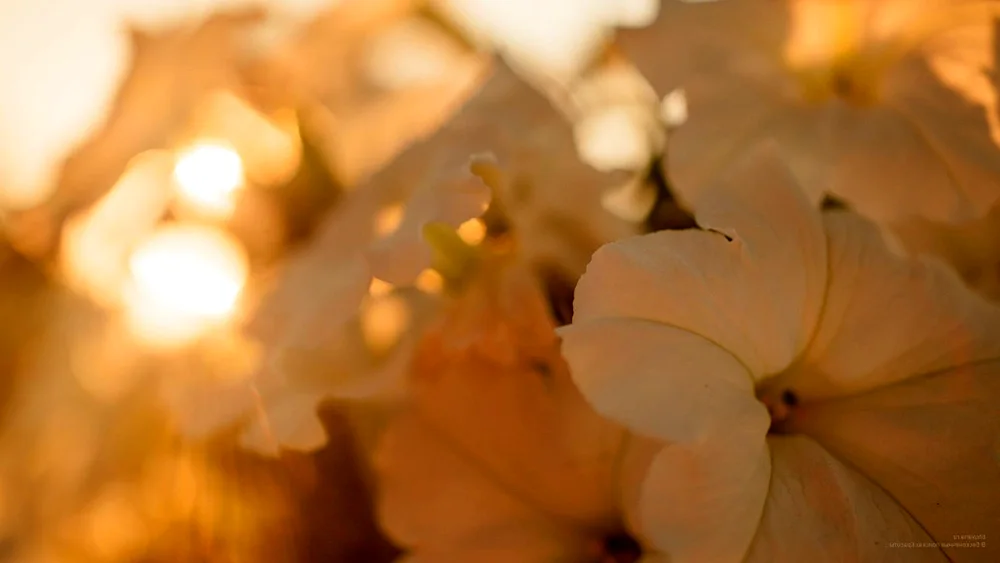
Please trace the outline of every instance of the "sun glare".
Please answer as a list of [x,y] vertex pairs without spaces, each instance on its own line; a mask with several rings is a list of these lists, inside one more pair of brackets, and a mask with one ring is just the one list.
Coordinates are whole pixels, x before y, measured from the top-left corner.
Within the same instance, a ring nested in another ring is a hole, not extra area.
[[235,310],[248,273],[247,257],[239,243],[221,231],[199,226],[172,226],[161,229],[136,249],[129,262],[132,279],[130,302],[130,316],[138,336],[148,342],[156,344],[171,344],[189,341],[201,335],[205,331],[226,321]]
[[174,171],[174,178],[178,189],[184,200],[200,212],[215,215],[227,215],[232,212],[235,206],[234,195],[244,184],[244,172],[242,160],[237,152],[229,145],[219,142],[201,142],[184,151],[179,155]]

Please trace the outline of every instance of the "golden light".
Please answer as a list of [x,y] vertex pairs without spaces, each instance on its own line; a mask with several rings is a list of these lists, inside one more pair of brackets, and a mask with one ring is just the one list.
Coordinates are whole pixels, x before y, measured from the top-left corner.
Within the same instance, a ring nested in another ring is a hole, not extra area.
[[379,236],[388,236],[398,229],[403,219],[404,207],[400,202],[386,207],[379,211],[375,218],[375,234]]
[[799,2],[791,4],[791,15],[792,29],[785,47],[785,57],[795,67],[803,67],[826,64],[848,54],[857,47],[861,40],[867,16],[866,7],[859,2]]
[[196,144],[185,150],[179,155],[174,171],[174,180],[182,198],[198,212],[216,215],[227,215],[232,212],[235,206],[234,195],[244,185],[244,173],[242,159],[233,147],[226,143],[213,141]]
[[136,495],[132,488],[121,485],[115,485],[103,492],[90,506],[84,516],[82,531],[91,551],[98,559],[107,561],[127,559],[139,555],[148,540],[148,528],[135,502]]
[[439,294],[443,290],[444,284],[444,280],[440,273],[432,269],[425,269],[417,277],[415,284],[418,289],[429,294]]
[[158,345],[177,345],[186,343],[227,321],[235,310],[249,271],[248,260],[244,251],[237,241],[224,232],[206,227],[181,225],[163,228],[138,247],[129,261],[133,284],[128,295],[130,324],[137,337],[148,343]]
[[253,185],[268,186],[277,185],[290,179],[296,172],[301,161],[302,153],[297,114],[291,109],[280,110],[270,115],[265,115],[250,105],[247,101],[228,91],[215,91],[197,109],[188,138],[195,139],[201,138],[226,139],[230,146],[242,159],[245,177]]
[[361,329],[364,340],[370,351],[375,355],[387,352],[397,344],[410,324],[410,307],[401,297],[391,295],[371,300],[361,313]]
[[688,108],[686,96],[686,92],[682,89],[675,89],[670,92],[661,100],[660,109],[660,117],[664,124],[671,128],[678,127],[688,120]]
[[394,286],[389,283],[377,278],[372,278],[369,289],[369,294],[373,297],[380,297],[388,294],[393,290]]
[[140,492],[140,499],[144,512],[154,519],[162,521],[182,520],[194,512],[204,479],[203,472],[191,454],[168,455],[162,454],[148,463]]
[[458,229],[458,233],[461,239],[466,243],[470,245],[476,245],[482,242],[486,235],[486,227],[485,222],[478,218],[473,218],[461,224]]
[[75,290],[106,306],[120,305],[124,284],[128,276],[128,256],[133,245],[153,229],[168,207],[171,194],[170,184],[173,156],[169,151],[148,151],[137,156],[130,162],[123,175],[107,194],[85,213],[70,220],[62,233],[60,266],[67,283]]

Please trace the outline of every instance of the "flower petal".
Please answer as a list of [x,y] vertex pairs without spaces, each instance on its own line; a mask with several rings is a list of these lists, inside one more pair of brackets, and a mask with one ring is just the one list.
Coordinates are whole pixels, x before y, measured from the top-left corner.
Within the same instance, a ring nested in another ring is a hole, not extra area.
[[[526,554],[560,555],[564,545],[558,539],[568,533],[490,475],[490,471],[477,460],[464,454],[434,426],[421,416],[411,412],[403,412],[393,421],[380,442],[375,462],[379,480],[377,505],[380,523],[393,539],[434,561],[435,554],[466,554],[507,547],[506,556],[524,549]],[[449,561],[466,561],[460,558]]]
[[1000,205],[996,205],[988,215],[978,220],[958,225],[951,225],[918,219],[897,222],[891,225],[893,234],[910,253],[917,254],[929,254],[944,260],[960,274],[969,286],[994,302],[1000,301]]
[[[932,157],[948,170],[950,182],[941,185],[936,198],[921,198],[922,194],[916,194],[897,200],[896,216],[908,211],[929,211],[927,218],[945,220],[968,220],[983,216],[1000,198],[1000,147],[990,128],[991,111],[995,110],[965,98],[936,76],[926,61],[920,60],[907,65],[901,65],[887,88],[887,103],[907,121],[916,135],[921,136],[931,150]],[[959,199],[961,206],[943,206],[935,210],[932,206],[946,196]],[[977,68],[980,80],[985,78],[985,69]],[[972,58],[979,53],[965,53],[961,58]],[[918,163],[909,160],[911,166]]]
[[985,535],[984,548],[944,547],[952,561],[1000,561],[1000,546],[991,537],[1000,527],[1000,408],[1000,362],[994,361],[914,379],[858,396],[804,405],[789,418],[791,431],[808,435],[830,452],[857,469],[886,491],[938,542],[960,542],[963,535]]
[[[736,74],[721,74],[694,78],[684,84],[683,92],[688,105],[688,119],[669,135],[667,153],[664,163],[667,176],[680,201],[690,206],[701,192],[724,170],[762,144],[774,142],[781,148],[782,158],[802,182],[801,188],[809,191],[810,197],[818,203],[826,179],[823,173],[828,171],[814,154],[829,147],[829,132],[820,126],[822,113],[819,109],[790,103],[775,86],[756,82]],[[812,152],[803,153],[803,142],[807,143]]]
[[972,293],[953,272],[937,262],[919,261],[896,255],[888,248],[874,225],[848,213],[830,213],[825,216],[829,241],[830,281],[824,312],[814,339],[797,368],[777,381],[768,384],[793,389],[802,398],[854,393],[893,383],[914,376],[987,359],[1000,358],[1000,308]]
[[569,363],[574,380],[584,395],[601,414],[620,422],[640,433],[671,442],[698,442],[715,432],[727,431],[734,426],[753,427],[763,438],[771,421],[766,409],[754,396],[753,381],[746,369],[729,353],[698,335],[670,326],[638,319],[606,318],[572,324],[559,330],[563,340],[563,353]]
[[[942,159],[923,130],[892,107],[882,106],[859,109],[844,105],[831,109],[837,131],[835,151],[836,166],[832,168],[828,188],[831,193],[849,204],[861,214],[879,221],[914,215],[940,220],[963,218],[971,213],[969,201],[960,191],[948,162]],[[881,147],[892,147],[891,151]]]
[[640,498],[640,533],[661,551],[669,554],[671,563],[738,563],[743,560],[758,527],[768,491],[771,463],[766,441],[760,434],[737,427],[728,432],[696,445],[669,445],[658,454],[649,469]]
[[898,561],[943,562],[947,560],[940,550],[893,547],[893,543],[929,543],[933,541],[903,508],[883,490],[853,469],[841,463],[810,439],[803,436],[773,436],[768,439],[772,461],[771,483],[761,523],[745,563],[795,563],[803,561],[818,563],[838,563],[846,561]]
[[[662,2],[658,18],[651,26],[640,29],[620,31],[616,42],[661,95],[665,95],[676,88],[685,86],[696,75],[743,72],[752,75],[776,75],[783,72],[781,55],[789,23],[789,12],[784,3],[763,5],[759,2],[745,1],[725,1],[697,4],[668,0]],[[670,55],[680,53],[684,56]]]
[[323,397],[316,394],[292,392],[287,392],[280,395],[269,397],[267,405],[261,404],[240,437],[240,446],[270,456],[277,456],[280,448],[285,448],[303,451],[317,450],[327,442],[327,435],[317,413],[317,406]]
[[576,291],[574,323],[601,317],[634,317],[669,324],[701,335],[737,356],[756,378],[781,371],[802,351],[817,321],[825,283],[825,245],[820,219],[770,149],[762,149],[747,156],[731,173],[700,195],[695,210],[699,224],[715,232],[683,231],[661,232],[606,245],[595,254]]
[[424,179],[415,190],[406,205],[405,213],[399,226],[391,235],[375,243],[368,255],[375,276],[391,283],[400,285],[412,283],[423,270],[431,266],[432,252],[423,239],[423,227],[430,223],[440,222],[455,228],[467,220],[480,216],[490,202],[490,190],[480,177],[474,174],[469,166],[481,159],[490,157],[473,156],[464,166],[455,168],[443,166],[439,174]]
[[542,358],[521,366],[505,367],[470,361],[435,371],[420,370],[424,375],[413,384],[415,399],[423,416],[434,423],[460,449],[507,488],[552,514],[586,521],[594,525],[607,523],[614,520],[613,463],[622,439],[622,429],[594,412],[573,386],[564,367]]

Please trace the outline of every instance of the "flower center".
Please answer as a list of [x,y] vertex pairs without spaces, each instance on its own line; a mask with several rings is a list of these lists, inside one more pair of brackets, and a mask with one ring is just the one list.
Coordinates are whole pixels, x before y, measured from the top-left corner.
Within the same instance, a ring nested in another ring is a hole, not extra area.
[[602,543],[601,553],[596,563],[636,563],[642,558],[643,552],[641,545],[629,534],[622,532],[618,532],[605,537]]
[[803,99],[811,103],[823,103],[835,98],[854,106],[867,106],[877,102],[881,84],[888,71],[910,53],[927,45],[929,39],[954,30],[978,26],[990,21],[1000,13],[1000,7],[989,1],[975,1],[933,4],[920,2],[883,4],[866,0],[798,0],[791,3],[791,31],[785,44],[784,59],[790,71],[797,78]]
[[785,422],[799,404],[799,399],[796,393],[790,389],[785,389],[778,392],[762,392],[758,391],[758,399],[766,406],[771,417],[771,423],[768,434],[781,434],[785,433]]
[[855,0],[839,0],[819,2],[809,0],[792,3],[792,30],[785,49],[786,62],[798,79],[803,97],[807,102],[822,103],[834,98],[856,106],[869,105],[875,101],[880,77],[884,67],[869,50],[865,36],[867,6]]

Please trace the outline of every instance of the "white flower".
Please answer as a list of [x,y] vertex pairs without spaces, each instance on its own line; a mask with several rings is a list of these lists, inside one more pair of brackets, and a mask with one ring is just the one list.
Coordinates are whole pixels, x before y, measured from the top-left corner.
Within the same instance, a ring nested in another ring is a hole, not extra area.
[[655,16],[657,8],[655,0],[509,0],[502,2],[491,0],[438,0],[435,4],[471,35],[477,43],[496,48],[514,68],[564,84],[575,77],[599,54],[609,41],[615,26],[646,26]]
[[948,222],[982,216],[1000,197],[1000,151],[996,143],[996,93],[988,72],[995,68],[994,19],[1000,6],[995,2],[894,0],[890,1],[736,0],[702,5],[664,2],[658,22],[646,29],[621,33],[622,47],[662,96],[682,87],[687,98],[688,120],[669,138],[667,168],[675,186],[688,204],[720,168],[760,142],[776,141],[787,164],[817,201],[828,192],[878,221],[912,214]]
[[[651,462],[632,516],[640,534],[676,562],[802,561],[815,559],[819,545],[830,561],[873,561],[910,555],[884,551],[886,541],[951,542],[954,535],[1000,530],[1000,433],[1000,310],[969,291],[954,274],[937,263],[911,261],[889,252],[875,227],[848,213],[817,214],[773,153],[756,152],[702,192],[694,207],[701,230],[667,231],[612,243],[597,252],[576,290],[574,323],[560,330],[565,355],[580,389],[598,411],[666,444]],[[996,556],[997,552],[941,547],[952,560]],[[943,560],[940,551],[921,551],[930,560]]]
[[[599,244],[631,233],[631,226],[602,210],[599,198],[606,176],[580,163],[574,150],[571,127],[547,101],[501,66],[476,96],[436,133],[408,148],[389,165],[355,188],[333,212],[309,246],[291,258],[252,322],[252,333],[264,346],[265,363],[248,386],[244,380],[224,391],[227,406],[197,428],[210,431],[241,416],[249,420],[243,443],[272,454],[281,446],[312,450],[326,441],[313,409],[324,399],[357,400],[397,398],[414,346],[423,340],[423,326],[439,309],[439,298],[410,288],[434,264],[423,230],[431,223],[457,227],[483,213],[492,195],[483,178],[489,177],[518,246],[518,259],[529,268],[554,262],[562,274],[575,277]],[[211,391],[198,400],[204,412],[204,401],[212,402]],[[575,197],[565,197],[566,189],[576,191]],[[499,163],[484,155],[495,152]],[[504,119],[495,119],[502,107]]]
[[620,524],[616,501],[619,456],[628,446],[624,430],[593,412],[572,384],[541,292],[531,272],[503,257],[485,266],[422,341],[409,377],[410,393],[401,412],[392,419],[381,441],[375,458],[378,517],[385,532],[408,552],[407,563],[598,561],[602,553],[601,537],[619,530]]
[[[575,276],[582,270],[593,251],[602,243],[635,233],[635,226],[612,215],[601,206],[601,195],[620,181],[581,162],[575,146],[572,125],[551,103],[502,64],[496,64],[480,89],[437,131],[412,145],[386,167],[358,188],[375,188],[382,194],[381,205],[411,201],[414,209],[406,209],[392,239],[376,245],[372,257],[375,276],[395,281],[413,276],[428,257],[423,251],[412,251],[424,224],[440,220],[456,227],[463,215],[476,216],[488,201],[516,235],[525,260],[532,263],[552,262]],[[480,191],[478,182],[456,166],[455,156],[487,155],[495,156],[496,167],[482,160],[474,165],[476,175],[483,176],[493,193]],[[386,243],[394,248],[390,256],[384,256]]]

